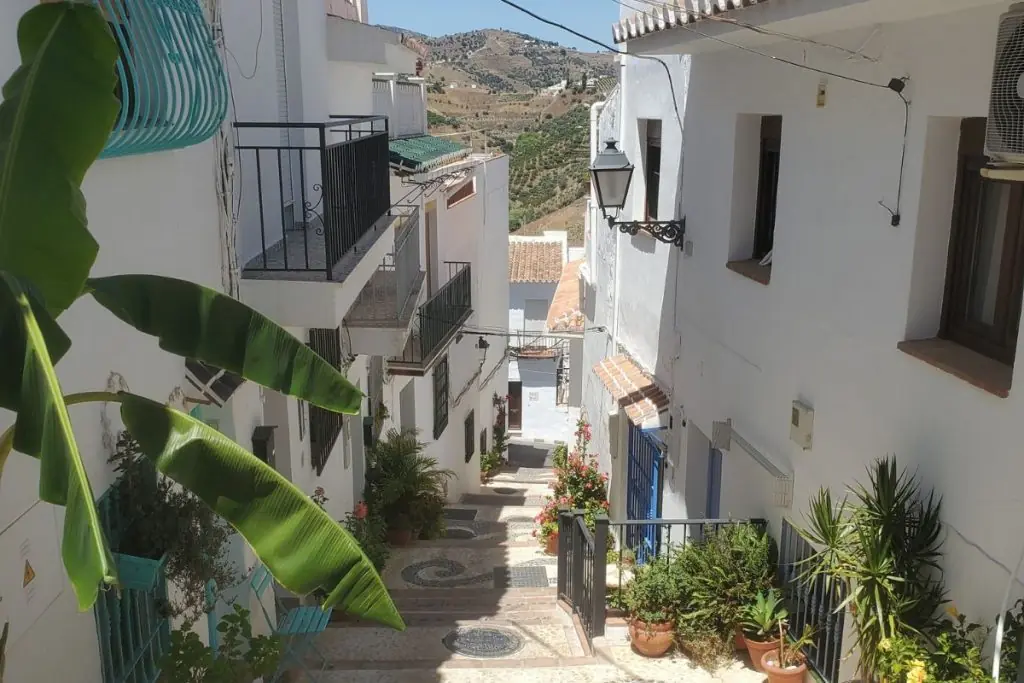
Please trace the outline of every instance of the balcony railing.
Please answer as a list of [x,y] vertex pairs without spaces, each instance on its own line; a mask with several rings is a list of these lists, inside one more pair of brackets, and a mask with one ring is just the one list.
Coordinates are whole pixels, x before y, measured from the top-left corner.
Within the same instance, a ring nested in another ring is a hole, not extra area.
[[426,370],[472,313],[472,287],[471,264],[463,262],[446,262],[449,278],[431,299],[421,305],[415,316],[413,332],[401,357],[390,359],[390,365],[394,368],[412,365],[422,370]]
[[236,122],[240,137],[236,146],[240,159],[241,206],[243,275],[249,278],[319,280],[342,280],[352,263],[341,263],[369,234],[382,232],[390,206],[390,180],[387,118],[378,116],[334,117],[327,123],[288,123]]
[[387,327],[407,325],[412,315],[412,311],[426,275],[420,266],[420,226],[418,209],[413,206],[396,206],[394,210],[400,215],[395,231],[394,250],[386,255],[381,265],[361,292],[346,317],[347,323],[352,326]]

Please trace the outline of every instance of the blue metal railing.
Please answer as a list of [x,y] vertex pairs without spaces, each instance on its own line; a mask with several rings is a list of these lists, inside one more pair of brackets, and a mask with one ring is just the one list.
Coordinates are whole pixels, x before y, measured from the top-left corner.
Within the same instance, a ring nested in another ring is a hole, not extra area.
[[115,94],[120,103],[120,110],[113,131],[101,156],[110,158],[186,147],[210,139],[218,129],[226,116],[229,94],[224,69],[215,48],[211,30],[198,0],[93,0],[108,21],[119,48]]

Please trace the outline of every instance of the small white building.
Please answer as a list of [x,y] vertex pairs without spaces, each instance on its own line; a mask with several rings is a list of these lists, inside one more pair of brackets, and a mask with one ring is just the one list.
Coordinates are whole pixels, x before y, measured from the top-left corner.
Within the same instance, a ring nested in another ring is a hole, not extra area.
[[[732,23],[706,14],[708,3],[670,2],[641,15],[625,9],[614,38],[628,54],[658,55],[671,69],[675,100],[661,64],[624,57],[619,90],[593,109],[592,146],[612,136],[637,168],[621,220],[686,219],[687,242],[682,250],[642,233],[632,236],[611,231],[593,200],[588,217],[584,296],[588,330],[584,354],[584,403],[603,464],[612,474],[613,512],[623,514],[629,434],[639,427],[655,430],[666,451],[656,510],[665,518],[763,517],[777,538],[788,523],[800,525],[810,497],[823,485],[839,495],[853,482],[866,480],[865,466],[889,453],[943,498],[943,568],[950,599],[972,620],[987,621],[995,614],[1024,540],[1024,498],[1017,483],[1023,396],[1014,376],[1024,276],[1019,257],[1023,234],[1020,184],[995,181],[981,172],[996,151],[1019,163],[1018,139],[1022,53],[1018,39],[1024,20],[999,18],[1012,7],[1007,1],[760,0],[714,2]],[[637,410],[636,392],[614,392],[614,373],[665,397]]]

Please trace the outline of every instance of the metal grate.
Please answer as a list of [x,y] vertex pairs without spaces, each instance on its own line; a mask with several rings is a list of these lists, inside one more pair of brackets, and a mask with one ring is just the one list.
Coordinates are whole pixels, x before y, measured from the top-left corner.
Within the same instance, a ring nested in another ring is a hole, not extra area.
[[119,48],[115,91],[120,107],[114,129],[102,153],[103,157],[114,157],[187,147],[207,140],[218,130],[226,115],[229,92],[223,67],[215,48],[211,31],[198,0],[93,0],[107,20]]
[[844,612],[837,609],[846,597],[835,582],[828,589],[823,576],[811,581],[802,580],[800,576],[804,568],[801,563],[813,554],[813,548],[796,530],[789,521],[783,519],[779,552],[778,580],[783,589],[783,596],[790,614],[790,632],[800,634],[808,624],[814,631],[814,644],[805,650],[808,665],[828,683],[838,683],[840,662],[842,654],[842,640]]
[[986,152],[997,158],[1009,161],[1018,160],[1024,155],[1024,102],[1018,89],[1018,81],[1024,73],[1024,13],[1011,11],[1001,19],[997,37],[985,147]]
[[437,364],[434,369],[433,376],[434,408],[434,423],[433,434],[435,441],[442,435],[448,423],[449,411],[449,376],[448,359],[446,355]]
[[[322,474],[331,452],[342,430],[343,415],[309,404],[309,427],[311,450],[311,463],[318,476]],[[341,370],[341,354],[340,331],[336,329],[324,329],[314,328],[309,331],[309,347],[335,368]]]

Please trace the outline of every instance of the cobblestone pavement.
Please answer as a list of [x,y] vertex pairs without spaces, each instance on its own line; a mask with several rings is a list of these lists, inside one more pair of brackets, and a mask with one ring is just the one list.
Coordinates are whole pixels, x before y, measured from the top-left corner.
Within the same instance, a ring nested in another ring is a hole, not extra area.
[[469,496],[449,510],[448,527],[455,532],[448,539],[419,543],[394,551],[382,576],[409,627],[402,633],[359,622],[336,622],[315,643],[327,660],[327,669],[313,678],[324,683],[536,683],[542,680],[552,683],[761,683],[765,678],[737,661],[714,674],[698,669],[680,655],[652,661],[635,654],[623,637],[610,636],[588,657],[570,620],[556,604],[557,560],[544,554],[531,533],[550,480],[550,448],[531,443],[520,449],[513,443],[510,466],[491,480],[478,495]]

